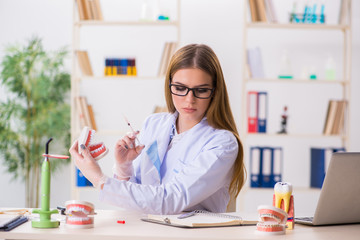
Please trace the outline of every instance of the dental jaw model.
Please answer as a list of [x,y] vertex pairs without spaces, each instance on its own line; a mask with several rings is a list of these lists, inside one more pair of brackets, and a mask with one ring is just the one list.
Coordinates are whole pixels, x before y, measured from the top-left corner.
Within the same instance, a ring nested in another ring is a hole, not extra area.
[[96,131],[88,127],[84,127],[82,131],[78,140],[78,145],[79,153],[81,153],[80,150],[81,149],[80,145],[83,144],[87,147],[88,147],[91,155],[95,160],[98,160],[105,156],[108,152],[108,150],[104,144],[105,143],[99,142],[101,143],[92,143],[94,140],[94,136]]
[[65,203],[66,207],[66,226],[70,228],[93,228],[94,226],[94,206],[92,203],[84,201],[76,200],[70,200]]
[[275,194],[273,196],[273,206],[268,206],[262,205],[258,207],[259,219],[257,226],[257,233],[268,235],[276,235],[285,234],[286,229],[290,230],[294,228],[294,201],[292,193],[292,184],[285,182],[277,182],[274,187]]
[[294,228],[294,199],[292,193],[292,186],[290,183],[284,182],[277,182],[274,187],[273,204],[274,207],[283,209],[288,215],[288,219],[287,220],[286,225],[289,230]]
[[286,222],[288,217],[287,213],[283,210],[282,209],[271,206],[262,205],[258,207],[259,221],[257,224],[257,230],[256,228],[258,234],[269,235],[280,235],[285,234]]

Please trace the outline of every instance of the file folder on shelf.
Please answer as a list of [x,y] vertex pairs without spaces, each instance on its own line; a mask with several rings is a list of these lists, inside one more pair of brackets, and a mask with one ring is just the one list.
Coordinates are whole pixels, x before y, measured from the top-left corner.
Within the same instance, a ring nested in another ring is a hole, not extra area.
[[250,150],[250,170],[251,168],[250,177],[250,186],[253,187],[261,187],[260,174],[261,163],[260,160],[261,159],[260,154],[260,147],[251,147]]
[[248,133],[255,133],[257,132],[258,124],[258,101],[258,96],[257,92],[253,91],[249,91],[248,94]]
[[268,107],[267,100],[268,102],[267,96],[267,92],[248,91],[248,104],[247,108],[248,124],[248,133],[266,133],[267,129],[267,117]]
[[258,126],[258,132],[261,133],[266,133],[267,119],[267,92],[258,92],[258,112],[257,117],[258,115],[258,122],[257,120]]
[[282,178],[282,163],[283,155],[282,148],[280,147],[275,147],[273,150],[273,154],[272,171],[273,169],[272,175],[273,173],[272,181],[271,185],[274,186],[277,182],[281,182]]
[[330,161],[332,154],[335,152],[345,151],[345,149],[343,148],[311,148],[310,152],[311,162],[310,187],[315,188],[322,188],[322,185],[325,177],[326,171]]
[[262,178],[261,187],[271,188],[272,187],[271,184],[273,181],[271,181],[272,175],[272,165],[273,159],[272,152],[272,148],[268,147],[263,147],[260,156],[261,156],[261,160],[259,161],[263,164],[261,164],[261,168]]
[[276,182],[282,181],[282,147],[264,147],[256,146],[250,148],[250,186],[253,187],[269,188],[273,188]]

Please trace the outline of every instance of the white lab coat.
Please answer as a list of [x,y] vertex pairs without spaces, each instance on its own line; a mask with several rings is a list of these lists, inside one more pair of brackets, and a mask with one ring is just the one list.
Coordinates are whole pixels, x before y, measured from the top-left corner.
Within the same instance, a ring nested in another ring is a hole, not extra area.
[[209,126],[205,116],[197,125],[187,131],[181,140],[168,150],[169,143],[178,113],[173,114],[165,113],[153,114],[147,118],[141,131],[139,139],[145,146],[141,153],[133,162],[134,174],[128,182],[109,177],[100,193],[100,200],[121,207],[146,213],[163,214],[172,214],[199,209],[204,209],[214,212],[225,212],[230,197],[228,192],[232,174],[233,165],[238,153],[238,145],[235,137],[230,131],[215,129]]

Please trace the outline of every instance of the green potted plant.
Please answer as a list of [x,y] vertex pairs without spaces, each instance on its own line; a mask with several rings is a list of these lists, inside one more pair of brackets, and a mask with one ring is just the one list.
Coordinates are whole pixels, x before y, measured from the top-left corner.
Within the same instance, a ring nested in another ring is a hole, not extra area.
[[[2,87],[6,92],[7,99],[0,101],[0,159],[8,172],[12,174],[14,179],[21,178],[25,183],[26,207],[39,207],[40,173],[45,143],[52,136],[55,141],[50,151],[60,154],[65,152],[70,143],[70,108],[69,103],[70,76],[64,69],[64,59],[68,52],[63,48],[55,52],[46,52],[43,48],[41,39],[34,37],[28,41],[27,46],[13,45],[6,48],[4,57],[0,66],[0,80]],[[51,161],[51,170],[53,171],[58,167],[70,161],[56,159]]]

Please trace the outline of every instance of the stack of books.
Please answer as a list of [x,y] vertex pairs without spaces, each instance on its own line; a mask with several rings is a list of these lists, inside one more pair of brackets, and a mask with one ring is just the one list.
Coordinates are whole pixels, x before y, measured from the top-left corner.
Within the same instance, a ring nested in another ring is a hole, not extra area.
[[250,11],[251,15],[251,21],[254,22],[267,22],[276,23],[278,22],[274,7],[272,0],[249,0]]
[[103,20],[103,17],[100,4],[100,0],[76,0],[78,9],[79,17],[80,20]]
[[264,78],[265,74],[264,73],[264,69],[262,59],[261,49],[258,47],[254,47],[256,48],[251,48],[247,49],[247,60],[248,74],[250,78]]
[[80,51],[76,51],[76,55],[78,59],[79,64],[82,74],[86,76],[93,76],[93,73],[90,61],[88,55],[87,51],[82,51],[78,50]]
[[351,1],[349,0],[341,0],[339,12],[338,24],[342,25],[347,24],[349,24],[351,13],[350,15],[351,7]]
[[323,133],[325,135],[337,135],[342,134],[344,129],[345,115],[346,108],[347,104],[347,100],[330,100],[328,106]]
[[97,128],[96,124],[93,110],[92,105],[88,105],[87,102],[86,97],[79,96],[75,98],[76,105],[78,114],[79,114],[79,118],[81,127],[82,128],[86,126],[92,129],[97,130]]
[[134,58],[106,58],[105,61],[105,71],[104,69],[105,76],[135,76],[137,75],[136,64],[136,59]]
[[158,76],[165,76],[171,58],[177,48],[177,43],[175,42],[166,42],[164,46],[162,55],[159,67]]

